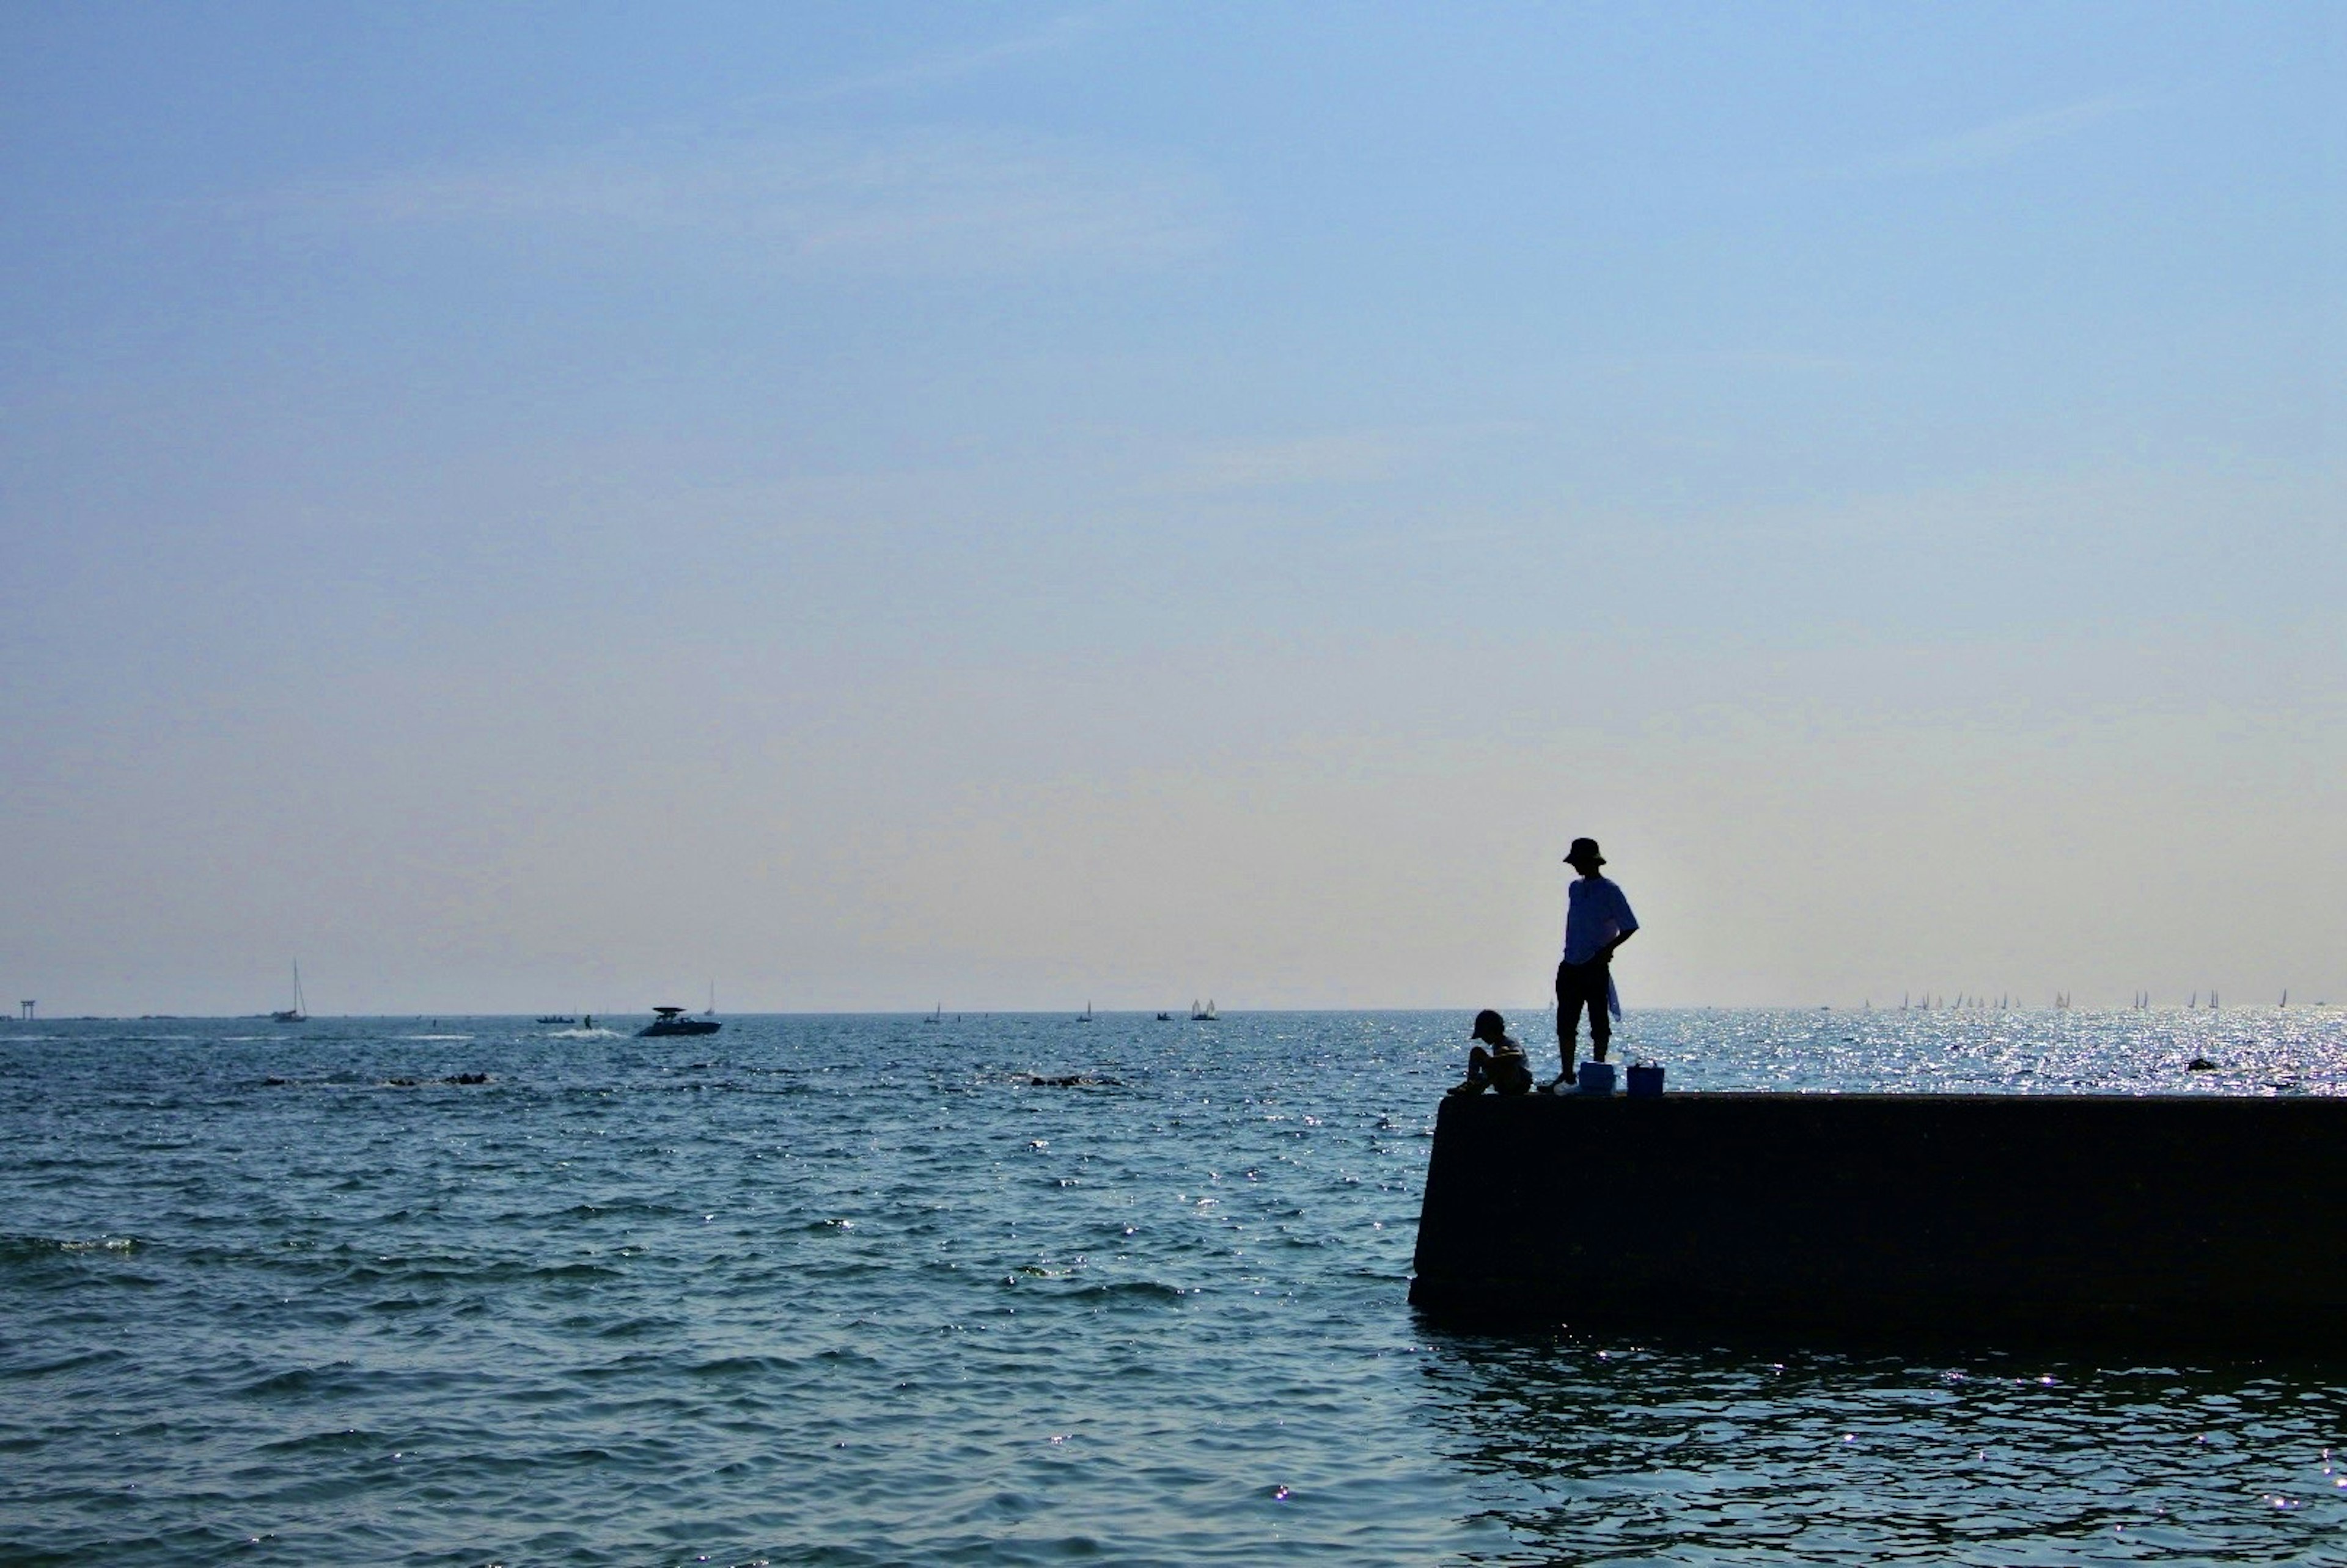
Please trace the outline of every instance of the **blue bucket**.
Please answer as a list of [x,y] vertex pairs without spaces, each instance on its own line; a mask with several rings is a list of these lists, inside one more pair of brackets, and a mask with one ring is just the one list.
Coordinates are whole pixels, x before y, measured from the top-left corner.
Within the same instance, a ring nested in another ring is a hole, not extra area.
[[1576,1090],[1581,1094],[1609,1096],[1614,1092],[1615,1074],[1614,1064],[1587,1061],[1579,1066],[1576,1081]]
[[1658,1098],[1664,1094],[1665,1068],[1656,1064],[1633,1064],[1627,1070],[1627,1095],[1633,1098]]

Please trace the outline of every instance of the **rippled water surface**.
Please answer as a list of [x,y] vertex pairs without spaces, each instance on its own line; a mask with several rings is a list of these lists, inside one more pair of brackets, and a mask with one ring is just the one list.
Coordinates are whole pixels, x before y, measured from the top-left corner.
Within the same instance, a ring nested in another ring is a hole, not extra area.
[[[2106,1364],[1980,1344],[1904,1359],[1831,1348],[1436,1335],[1413,1318],[1405,1296],[1434,1105],[1460,1061],[1465,1014],[1253,1015],[1205,1024],[1133,1018],[742,1018],[713,1037],[649,1040],[503,1020],[9,1023],[0,1045],[0,1557],[9,1562],[237,1563],[1583,1562],[2347,1562],[2347,1363]],[[1624,1036],[1686,1088],[2347,1093],[2347,1014],[1634,1013]]]

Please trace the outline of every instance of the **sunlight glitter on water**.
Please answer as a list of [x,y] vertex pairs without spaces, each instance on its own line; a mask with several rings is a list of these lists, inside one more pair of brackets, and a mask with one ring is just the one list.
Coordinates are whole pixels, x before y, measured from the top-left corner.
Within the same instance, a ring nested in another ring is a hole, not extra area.
[[[2329,1549],[2347,1522],[2331,1455],[2347,1437],[2347,1374],[2317,1367],[2094,1365],[1980,1348],[1931,1361],[1677,1344],[1429,1335],[1405,1302],[1433,1108],[1458,1071],[1465,1014],[1225,1016],[1212,1030],[1143,1019],[741,1019],[698,1040],[552,1038],[519,1020],[466,1020],[416,1040],[412,1020],[334,1020],[330,1037],[240,1038],[228,1023],[166,1041],[97,1023],[0,1040],[0,1547],[107,1562],[1036,1562],[1072,1553],[1129,1562],[1665,1560],[2284,1560]],[[2337,1018],[1633,1013],[1622,1039],[1687,1087],[2334,1093],[2347,1090],[2347,1034]]]

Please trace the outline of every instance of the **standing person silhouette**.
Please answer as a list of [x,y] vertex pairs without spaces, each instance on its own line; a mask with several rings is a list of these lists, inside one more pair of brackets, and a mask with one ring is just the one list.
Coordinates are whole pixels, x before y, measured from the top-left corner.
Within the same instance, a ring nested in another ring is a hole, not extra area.
[[1638,923],[1620,886],[1598,873],[1604,861],[1594,838],[1574,838],[1563,860],[1581,875],[1569,886],[1563,948],[1555,980],[1556,1023],[1563,1069],[1560,1077],[1543,1089],[1551,1093],[1570,1086],[1573,1079],[1578,1016],[1585,1005],[1588,1011],[1593,1059],[1605,1061],[1613,1020],[1621,1011],[1611,982],[1610,960],[1614,951],[1638,929]]

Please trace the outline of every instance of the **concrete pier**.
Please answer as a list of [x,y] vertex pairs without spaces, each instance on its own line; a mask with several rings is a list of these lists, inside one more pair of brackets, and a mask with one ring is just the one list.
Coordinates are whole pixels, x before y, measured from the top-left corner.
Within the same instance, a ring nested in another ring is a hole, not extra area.
[[1428,1173],[1410,1299],[1436,1320],[1467,1327],[1548,1324],[1607,1331],[1762,1331],[1829,1340],[1950,1334],[1973,1344],[2059,1339],[2347,1354],[2347,1098],[1677,1094],[1656,1099],[1474,1096],[1443,1101]]

